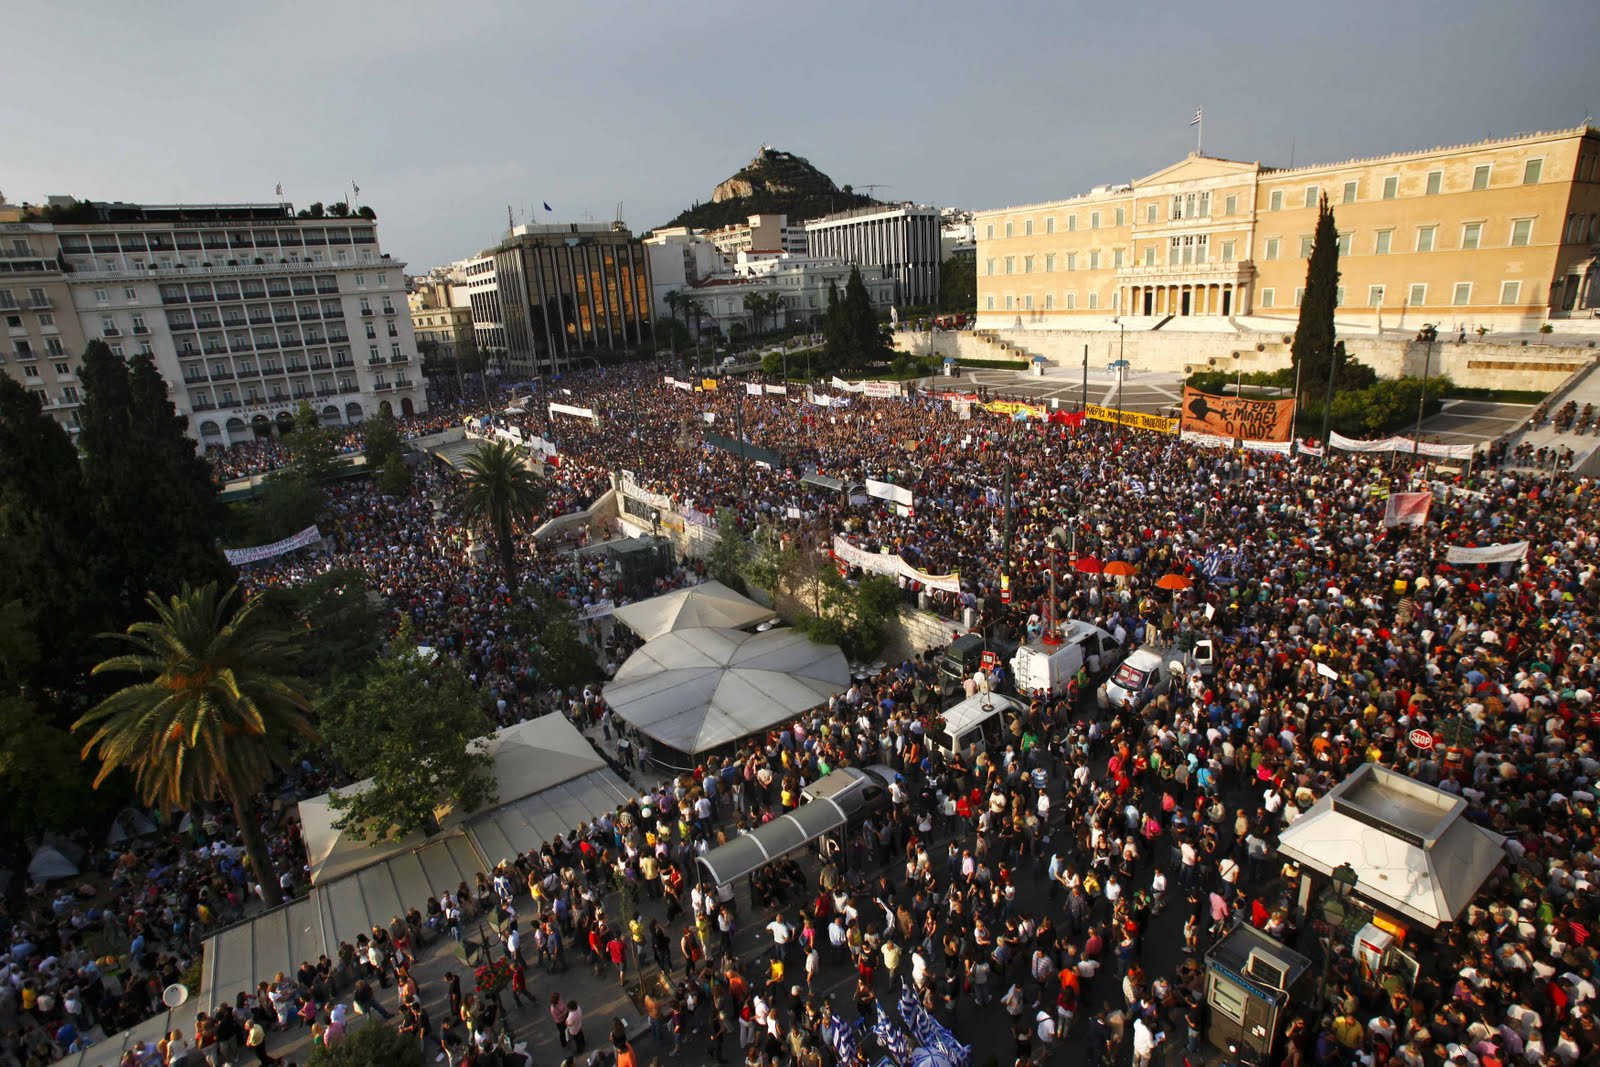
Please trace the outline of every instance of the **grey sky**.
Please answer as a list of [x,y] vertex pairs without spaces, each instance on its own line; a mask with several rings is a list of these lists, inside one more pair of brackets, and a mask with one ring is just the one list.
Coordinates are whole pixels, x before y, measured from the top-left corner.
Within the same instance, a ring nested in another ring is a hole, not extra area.
[[1592,58],[1600,27],[1596,0],[1285,3],[879,3],[489,3],[119,3],[14,6],[0,21],[7,47],[0,83],[8,114],[0,130],[0,188],[12,202],[56,194],[150,202],[271,200],[276,182],[297,205],[340,198],[353,178],[379,215],[383,245],[415,270],[467,255],[497,238],[509,202],[520,212],[549,201],[558,220],[611,218],[617,203],[636,232],[661,224],[748,160],[763,142],[804,155],[840,183],[883,183],[879,196],[977,208],[1044,200],[1149,173],[1193,149],[1192,109],[1204,106],[1206,153],[1276,163],[1324,161],[1576,124],[1600,108],[1600,76]]

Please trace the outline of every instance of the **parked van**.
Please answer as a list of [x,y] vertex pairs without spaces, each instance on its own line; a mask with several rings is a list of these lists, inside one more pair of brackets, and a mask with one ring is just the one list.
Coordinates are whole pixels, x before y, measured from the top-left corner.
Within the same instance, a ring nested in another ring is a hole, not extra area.
[[1059,643],[1047,643],[1042,639],[1033,640],[1020,647],[1011,661],[1013,683],[1018,694],[1030,697],[1037,693],[1055,696],[1065,692],[1071,679],[1086,665],[1092,673],[1098,673],[1103,663],[1109,663],[1119,647],[1115,636],[1101,628],[1080,620],[1070,620],[1059,629]]
[[1136,650],[1118,667],[1109,680],[1100,686],[1097,692],[1097,703],[1104,709],[1120,709],[1125,702],[1134,709],[1140,708],[1159,693],[1166,691],[1174,673],[1198,671],[1205,676],[1213,672],[1215,664],[1214,644],[1209,638],[1194,641],[1189,651],[1166,647],[1146,645]]
[[929,745],[948,756],[958,755],[969,760],[984,752],[998,752],[1004,749],[1005,716],[1018,714],[1026,708],[1023,702],[1003,695],[978,693],[957,703],[943,712],[937,725],[929,729],[927,737]]
[[982,653],[986,650],[995,652],[1003,664],[1016,652],[1017,644],[1000,636],[992,635],[986,639],[984,635],[973,632],[958,637],[947,646],[941,659],[939,670],[942,693],[962,688],[964,681],[980,669]]

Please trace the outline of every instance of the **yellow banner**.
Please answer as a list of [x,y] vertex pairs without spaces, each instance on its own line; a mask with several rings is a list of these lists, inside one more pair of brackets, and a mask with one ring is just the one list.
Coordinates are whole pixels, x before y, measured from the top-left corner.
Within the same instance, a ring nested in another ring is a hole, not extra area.
[[716,391],[718,388],[718,382],[716,379],[708,378],[701,381],[701,388],[705,391]]
[[1179,419],[1126,410],[1121,411],[1097,405],[1088,405],[1085,410],[1087,417],[1094,420],[1115,423],[1135,428],[1176,435],[1179,431]]
[[1048,413],[1044,407],[1020,402],[995,400],[982,405],[985,410],[991,413],[1013,416],[1021,412],[1029,417],[1043,419],[1047,417]]

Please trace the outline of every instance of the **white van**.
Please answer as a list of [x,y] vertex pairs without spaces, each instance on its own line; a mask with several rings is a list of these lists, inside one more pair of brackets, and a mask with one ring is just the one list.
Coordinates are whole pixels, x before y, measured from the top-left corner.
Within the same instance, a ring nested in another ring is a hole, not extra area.
[[929,729],[927,739],[931,746],[948,756],[958,755],[968,760],[985,751],[1001,751],[1004,747],[1005,716],[1020,713],[1027,706],[1016,699],[998,694],[978,693],[953,705],[942,713],[940,722]]
[[1119,647],[1115,636],[1101,628],[1079,620],[1071,620],[1061,627],[1059,643],[1050,644],[1041,639],[1032,640],[1020,647],[1011,661],[1012,678],[1017,692],[1025,697],[1040,693],[1055,696],[1065,692],[1072,677],[1086,664],[1093,673],[1100,668],[1102,662],[1108,662]]
[[1198,671],[1205,676],[1214,670],[1214,647],[1210,638],[1195,641],[1189,652],[1149,645],[1136,649],[1097,690],[1097,702],[1102,709],[1121,709],[1125,701],[1132,709],[1138,709],[1158,694],[1165,691],[1174,673]]

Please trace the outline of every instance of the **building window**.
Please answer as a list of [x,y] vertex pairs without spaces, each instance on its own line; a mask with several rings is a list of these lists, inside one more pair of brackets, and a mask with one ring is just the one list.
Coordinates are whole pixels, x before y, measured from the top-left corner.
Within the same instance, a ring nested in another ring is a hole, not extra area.
[[1175,220],[1183,218],[1183,196],[1179,193],[1172,196],[1171,219]]
[[1427,299],[1427,285],[1424,283],[1413,283],[1410,287],[1408,297],[1408,302],[1409,306],[1416,307],[1426,305]]
[[1225,198],[1225,207],[1224,214],[1230,216],[1237,214],[1237,195],[1230,195]]
[[133,287],[124,287],[124,297],[127,302],[136,302],[138,298],[137,290]]
[[1540,181],[1542,170],[1542,158],[1527,160],[1524,165],[1523,184],[1535,184]]
[[1066,271],[1076,271],[1076,252],[1070,252],[1066,254]]
[[1158,206],[1154,203],[1147,205],[1147,223],[1153,224],[1157,223]]
[[1115,211],[1114,217],[1116,226],[1120,227],[1125,224],[1125,209],[1119,206]]
[[1169,257],[1168,266],[1177,266],[1181,262],[1182,250],[1182,239],[1178,237],[1174,237],[1169,240]]
[[1275,190],[1271,193],[1269,202],[1271,211],[1281,211],[1283,208],[1283,190]]
[[1033,224],[1032,220],[1024,220],[1024,236],[1032,236],[1033,232]]
[[1346,181],[1343,186],[1343,203],[1352,203],[1357,200],[1358,188],[1358,182],[1353,180],[1351,181]]
[[1346,232],[1338,236],[1338,246],[1341,257],[1348,257],[1351,253],[1353,238],[1353,232]]
[[1015,257],[1007,256],[1004,263],[1005,269],[1005,274],[1010,275],[1014,273]]
[[1023,306],[1024,310],[1033,310],[1033,297],[1030,293],[1023,297]]
[[1221,261],[1224,263],[1234,263],[1236,242],[1230,240],[1222,242],[1221,251]]
[[1518,219],[1513,221],[1509,245],[1515,247],[1527,246],[1530,242],[1531,236],[1532,219]]
[[1461,250],[1474,250],[1479,248],[1481,236],[1482,223],[1464,223],[1462,232],[1461,245]]
[[1387,200],[1396,198],[1398,189],[1398,176],[1389,176],[1384,179],[1382,197]]
[[990,240],[994,239],[995,233],[995,228],[993,224],[987,224],[985,230],[985,237]]
[[1454,285],[1452,304],[1456,306],[1470,305],[1471,301],[1472,284],[1468,282],[1459,282]]
[[1034,261],[1034,256],[1025,256],[1023,259],[1023,274],[1029,274],[1033,273]]
[[1373,285],[1369,286],[1368,297],[1368,305],[1374,307],[1382,307],[1386,288],[1382,285]]
[[1309,259],[1312,253],[1314,240],[1312,235],[1302,235],[1300,239],[1300,249],[1299,258],[1304,259]]
[[994,271],[995,261],[992,257],[985,260],[985,274],[992,277],[996,271]]
[[1393,230],[1381,230],[1376,233],[1374,248],[1374,255],[1385,255],[1390,254]]
[[357,273],[355,276],[355,286],[359,289],[364,289],[366,286],[366,275]]
[[1430,225],[1417,228],[1416,252],[1429,252],[1434,251],[1437,226]]
[[1148,267],[1155,267],[1156,248],[1154,244],[1150,244],[1145,247],[1144,265]]
[[995,310],[995,297],[991,295],[986,297],[986,302],[985,309],[991,311]]
[[1491,164],[1478,165],[1474,170],[1472,187],[1475,191],[1488,189],[1489,185],[1491,170]]
[[1097,230],[1100,225],[1100,214],[1097,210],[1090,213],[1090,230]]
[[1438,170],[1434,170],[1427,173],[1426,192],[1427,195],[1436,195],[1440,193],[1442,189],[1442,171]]
[[1304,191],[1304,207],[1309,208],[1314,208],[1318,206],[1318,201],[1320,193],[1320,189],[1316,186],[1307,186]]
[[1044,310],[1054,310],[1054,293],[1048,293],[1044,295]]
[[1050,216],[1045,219],[1045,232],[1047,235],[1055,233],[1055,216]]
[[1089,252],[1089,257],[1088,270],[1100,270],[1100,253],[1097,249]]
[[1275,306],[1275,290],[1271,288],[1266,288],[1260,291],[1260,306],[1263,308],[1271,308]]
[[1070,233],[1077,229],[1076,220],[1076,214],[1067,215],[1067,229]]
[[1304,292],[1304,287],[1298,287],[1294,290],[1293,305],[1294,307],[1299,308],[1302,303]]
[[1044,271],[1047,273],[1053,273],[1055,269],[1055,253],[1050,253],[1045,255],[1044,260]]
[[1004,236],[1010,239],[1013,235],[1013,224],[1009,221],[1004,224]]
[[1520,281],[1504,281],[1501,287],[1500,304],[1513,305],[1520,303]]
[[1065,306],[1066,310],[1076,310],[1076,292],[1069,292],[1065,294]]
[[1113,249],[1113,269],[1121,269],[1124,265],[1124,249],[1120,248]]
[[95,288],[93,293],[96,303],[100,304],[104,304],[108,302],[108,296],[107,291],[103,288]]
[[1014,310],[1014,295],[1008,294],[1004,297],[1005,303],[1005,310]]
[[1090,292],[1088,295],[1088,309],[1095,310],[1099,308],[1098,292]]
[[1266,239],[1265,248],[1264,259],[1270,261],[1276,261],[1279,257],[1280,238],[1275,237]]

